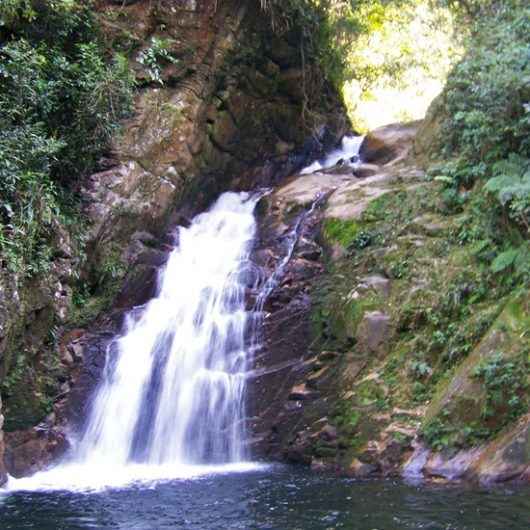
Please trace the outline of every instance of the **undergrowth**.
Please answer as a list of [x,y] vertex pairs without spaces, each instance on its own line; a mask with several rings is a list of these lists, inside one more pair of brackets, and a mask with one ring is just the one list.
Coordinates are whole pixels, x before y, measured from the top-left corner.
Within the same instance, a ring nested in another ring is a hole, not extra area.
[[475,20],[465,56],[450,75],[443,96],[443,111],[444,119],[441,132],[441,154],[447,161],[430,169],[430,176],[442,184],[444,197],[449,209],[465,211],[460,237],[463,242],[472,242],[478,262],[486,263],[502,282],[504,276],[517,282],[530,282],[530,113],[530,32],[530,9],[516,0],[491,2],[494,7],[487,18]]
[[53,256],[53,235],[58,223],[79,226],[79,219],[74,219],[75,192],[85,174],[92,170],[119,127],[119,121],[131,110],[133,81],[126,59],[118,56],[108,61],[98,37],[97,25],[89,8],[85,3],[68,0],[41,2],[34,0],[7,0],[0,5],[0,144],[0,250],[3,266],[27,276],[47,271]]

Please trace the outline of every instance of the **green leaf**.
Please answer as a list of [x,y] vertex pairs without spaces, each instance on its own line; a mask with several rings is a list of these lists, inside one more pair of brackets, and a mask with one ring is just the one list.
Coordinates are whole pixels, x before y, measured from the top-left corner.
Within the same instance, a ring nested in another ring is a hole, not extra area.
[[491,270],[496,273],[503,271],[512,266],[515,262],[519,254],[519,249],[514,248],[510,248],[497,256],[491,265]]

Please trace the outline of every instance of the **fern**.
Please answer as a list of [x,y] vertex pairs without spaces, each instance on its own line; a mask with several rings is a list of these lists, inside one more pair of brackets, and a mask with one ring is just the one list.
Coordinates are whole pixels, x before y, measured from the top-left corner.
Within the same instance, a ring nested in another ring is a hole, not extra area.
[[485,186],[486,191],[494,194],[501,205],[508,210],[510,217],[517,222],[522,224],[528,229],[530,214],[530,159],[512,153],[507,159],[497,162],[493,167],[493,173],[495,176],[489,179]]

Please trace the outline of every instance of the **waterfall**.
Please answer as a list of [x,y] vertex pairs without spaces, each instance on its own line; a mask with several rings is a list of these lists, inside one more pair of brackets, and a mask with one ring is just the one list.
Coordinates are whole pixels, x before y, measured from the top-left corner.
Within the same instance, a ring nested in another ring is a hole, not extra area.
[[210,211],[196,217],[188,228],[179,228],[177,248],[172,252],[160,278],[158,296],[149,302],[139,318],[130,317],[126,331],[109,350],[104,381],[96,396],[86,430],[79,446],[79,457],[84,460],[126,463],[132,461],[154,464],[236,462],[244,459],[244,405],[245,373],[247,369],[245,290],[242,277],[249,264],[249,255],[256,228],[253,212],[257,198],[246,194],[224,193]]
[[164,269],[160,272],[158,294],[140,311],[132,311],[128,316],[124,333],[109,346],[103,380],[96,392],[84,433],[73,449],[69,462],[30,478],[12,482],[13,487],[30,489],[72,487],[92,487],[96,484],[117,485],[140,479],[195,475],[206,465],[232,464],[232,469],[245,460],[245,385],[252,342],[249,332],[251,315],[245,308],[245,282],[248,271],[252,269],[250,253],[256,231],[255,206],[261,195],[244,193],[224,193],[210,210],[197,216],[188,228],[180,227],[176,238],[178,245],[171,253]]

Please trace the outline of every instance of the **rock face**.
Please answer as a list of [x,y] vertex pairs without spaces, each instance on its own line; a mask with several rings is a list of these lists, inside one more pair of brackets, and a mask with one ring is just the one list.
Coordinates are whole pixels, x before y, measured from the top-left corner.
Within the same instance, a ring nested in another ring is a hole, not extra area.
[[[122,312],[151,298],[156,287],[156,273],[174,243],[171,229],[205,208],[220,191],[271,185],[338,140],[346,125],[340,99],[329,85],[311,101],[300,90],[304,72],[298,46],[300,27],[278,36],[257,2],[201,0],[196,2],[150,1],[121,2],[101,0],[93,4],[109,49],[126,55],[139,83],[134,113],[94,174],[80,180],[79,191],[86,220],[86,263],[79,243],[71,239],[66,228],[57,224],[53,270],[29,280],[2,268],[0,272],[0,376],[6,421],[6,466],[16,476],[34,472],[65,448],[60,432],[68,418],[84,417],[84,408],[104,364],[106,344],[120,328]],[[141,60],[145,54],[155,54],[160,45],[172,60],[157,57],[153,63]],[[306,120],[302,109],[307,105],[316,111]],[[90,323],[90,334],[83,328],[76,337],[70,334]]]
[[50,331],[66,323],[72,299],[73,286],[76,277],[75,270],[79,266],[80,260],[76,253],[78,249],[61,226],[57,226],[55,253],[50,269],[47,273],[37,277],[25,278],[5,268],[0,269],[0,376],[4,400],[5,429],[12,430],[37,424],[49,411],[49,404],[44,394],[60,394],[60,387],[66,378],[64,365],[55,361],[55,355],[46,344],[50,341]]
[[[412,168],[397,168],[389,172],[380,166],[373,166],[371,176],[362,180],[351,174],[337,173],[332,170],[291,178],[268,198],[266,208],[262,208],[261,233],[257,256],[266,256],[265,260],[256,259],[267,271],[267,276],[286,251],[286,243],[295,226],[299,225],[300,233],[291,258],[283,273],[281,281],[271,294],[266,304],[262,348],[256,359],[255,375],[252,381],[252,427],[254,431],[253,448],[259,455],[308,464],[317,470],[341,468],[345,465],[332,458],[350,444],[332,417],[343,393],[359,377],[369,362],[366,357],[382,358],[387,353],[392,333],[391,317],[381,311],[367,311],[358,315],[357,329],[348,322],[341,323],[346,347],[353,348],[348,352],[323,350],[317,335],[327,332],[320,328],[316,312],[323,280],[327,275],[324,258],[333,246],[319,235],[327,220],[360,220],[372,201],[381,196],[401,190],[403,186],[413,186],[421,172]],[[348,296],[356,298],[377,296],[387,300],[391,293],[391,281],[382,275],[371,274],[363,277]],[[390,441],[380,450],[393,468],[398,465],[401,447],[394,449]],[[352,473],[365,476],[379,470],[378,466],[356,460],[351,465]],[[399,152],[410,147],[413,136],[408,129]],[[366,387],[381,386],[375,379],[369,379]]]
[[[292,177],[271,196],[260,225],[266,235],[261,244],[275,255],[293,224],[321,193],[326,197],[309,217],[282,281],[273,292],[267,306],[263,347],[258,357],[254,385],[254,446],[260,455],[306,464],[316,471],[332,471],[358,477],[377,475],[401,475],[438,480],[469,480],[487,483],[530,478],[529,423],[526,398],[529,309],[527,293],[491,286],[473,261],[472,250],[448,238],[459,218],[444,209],[436,184],[425,180],[413,151],[415,126],[391,126],[372,133],[364,147],[374,166],[365,178],[332,171]],[[497,381],[511,380],[499,390]]]
[[[319,261],[323,249],[313,240],[320,217],[318,209],[311,213],[301,211],[285,212],[280,194],[273,194],[261,209],[260,239],[255,252],[255,260],[263,269],[265,278],[278,274],[278,282],[265,303],[260,349],[256,354],[252,377],[249,381],[250,395],[250,420],[253,433],[252,448],[253,452],[265,457],[280,458],[284,449],[283,445],[288,427],[297,417],[304,403],[311,402],[321,394],[316,386],[306,382],[316,361],[309,347],[311,335],[311,300],[309,294],[311,287],[323,271],[323,265]],[[284,269],[276,269],[292,248],[293,254]]]
[[[304,145],[311,131],[320,131],[321,141],[335,139],[343,124],[339,104],[334,92],[328,87],[319,102],[309,102],[328,114],[325,120],[305,122],[301,112],[305,96],[299,89],[304,74],[297,49],[289,43],[300,29],[293,28],[291,34],[279,37],[273,32],[257,2],[203,0],[199,2],[135,2],[130,5],[101,3],[99,14],[109,45],[129,56],[141,85],[134,115],[115,144],[112,159],[105,164],[114,166],[90,177],[85,186],[86,212],[91,220],[92,259],[97,261],[110,242],[125,245],[138,226],[159,236],[166,226],[177,202],[193,202],[195,208],[204,207],[211,198],[227,187],[248,187],[270,184],[300,163],[304,148],[311,150],[311,144]],[[160,61],[154,66],[145,65],[141,57],[161,41],[171,61]],[[157,68],[157,80],[153,80],[153,68]]]

